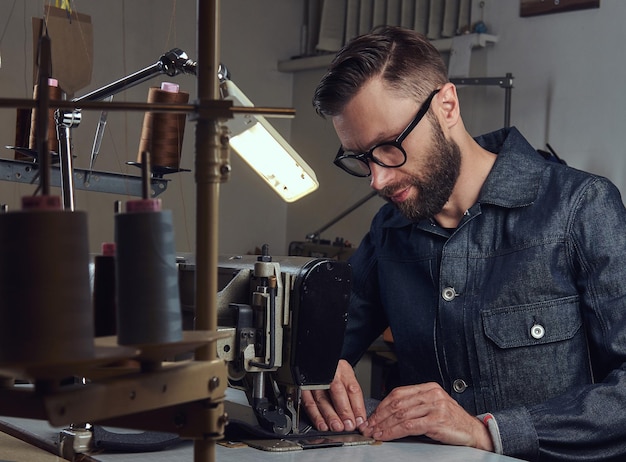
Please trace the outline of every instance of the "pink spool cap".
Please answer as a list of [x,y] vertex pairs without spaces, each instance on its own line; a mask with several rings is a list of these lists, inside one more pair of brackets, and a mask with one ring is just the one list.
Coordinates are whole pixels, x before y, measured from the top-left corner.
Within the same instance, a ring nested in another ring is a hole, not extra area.
[[140,200],[134,200],[126,202],[126,211],[131,213],[136,212],[156,212],[161,211],[161,199],[142,199]]
[[167,82],[162,82],[161,85],[161,90],[172,93],[178,93],[179,91],[179,85],[175,83]]

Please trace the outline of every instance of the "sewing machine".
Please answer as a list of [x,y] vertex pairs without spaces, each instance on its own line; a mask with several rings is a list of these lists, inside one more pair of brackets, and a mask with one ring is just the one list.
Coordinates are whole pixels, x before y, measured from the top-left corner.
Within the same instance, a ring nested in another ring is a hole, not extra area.
[[[220,258],[218,277],[218,331],[231,333],[228,337],[217,342],[218,356],[228,363],[229,386],[245,391],[250,408],[261,429],[277,435],[297,434],[301,432],[299,403],[301,391],[327,388],[333,378],[340,353],[346,321],[351,279],[350,267],[347,263],[328,259],[299,257],[285,257],[271,258],[265,245],[261,256],[233,256]],[[192,280],[193,265],[179,264],[182,294]],[[184,317],[189,322],[190,308],[186,296],[181,295]],[[232,416],[233,411],[226,411]]]

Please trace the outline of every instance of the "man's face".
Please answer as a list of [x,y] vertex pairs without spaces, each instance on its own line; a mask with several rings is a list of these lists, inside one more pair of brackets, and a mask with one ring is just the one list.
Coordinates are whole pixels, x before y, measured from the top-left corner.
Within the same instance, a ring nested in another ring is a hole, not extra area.
[[[459,147],[454,141],[446,139],[441,127],[435,118],[427,116],[418,124],[401,144],[407,154],[407,162],[399,168],[386,168],[370,161],[371,177],[371,186],[385,199],[395,204],[408,219],[415,221],[425,218],[432,218],[441,211],[451,194],[459,174],[461,159]],[[399,96],[385,88],[380,80],[374,79],[366,84],[348,104],[342,114],[332,118],[335,129],[344,148],[361,152],[366,151],[378,143],[395,139],[409,123],[422,102]],[[434,107],[437,103],[437,94],[431,103]]]
[[[432,126],[432,136],[423,156],[421,170],[409,173],[404,177],[383,187],[379,192],[382,197],[395,204],[398,208],[409,220],[416,221],[426,218],[432,218],[442,210],[452,192],[460,170],[460,153],[458,145],[454,141],[446,139],[439,124],[435,122]],[[399,191],[407,191],[406,197],[402,200],[396,200]],[[405,147],[407,154],[407,165],[411,159],[412,151]]]

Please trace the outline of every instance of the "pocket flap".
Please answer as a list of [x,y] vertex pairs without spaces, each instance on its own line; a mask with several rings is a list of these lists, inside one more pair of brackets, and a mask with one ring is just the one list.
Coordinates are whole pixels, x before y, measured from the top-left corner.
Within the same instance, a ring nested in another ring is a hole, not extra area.
[[483,323],[485,335],[501,348],[510,348],[542,344],[571,339],[582,326],[582,322],[578,306],[579,296],[574,296],[565,298],[532,304],[504,307],[482,312]]

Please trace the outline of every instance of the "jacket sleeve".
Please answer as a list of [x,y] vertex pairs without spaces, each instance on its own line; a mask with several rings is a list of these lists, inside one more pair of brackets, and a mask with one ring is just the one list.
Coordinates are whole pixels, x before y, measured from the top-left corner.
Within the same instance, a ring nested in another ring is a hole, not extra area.
[[384,330],[387,326],[388,322],[380,301],[377,271],[376,240],[380,240],[381,224],[384,219],[380,211],[373,220],[370,230],[350,259],[350,263],[352,267],[352,286],[351,297],[348,312],[348,319],[341,357],[349,362],[354,366],[372,343]]
[[577,276],[580,298],[580,307],[589,349],[589,359],[593,373],[594,383],[566,391],[561,395],[537,405],[493,412],[501,440],[503,453],[526,460],[557,461],[589,461],[626,460],[626,413],[624,409],[626,398],[626,214],[618,189],[606,179],[595,177],[582,187],[569,217],[568,230],[568,245],[570,268]]

